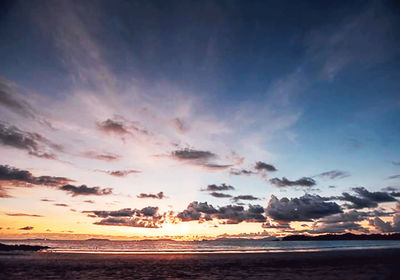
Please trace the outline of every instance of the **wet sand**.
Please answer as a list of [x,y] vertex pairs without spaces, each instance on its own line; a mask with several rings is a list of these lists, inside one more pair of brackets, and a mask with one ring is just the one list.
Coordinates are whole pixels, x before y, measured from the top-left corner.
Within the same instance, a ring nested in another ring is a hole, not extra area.
[[370,250],[358,250],[319,252],[275,253],[233,254],[179,254],[157,255],[105,255],[83,254],[33,253],[15,254],[0,254],[0,279],[123,279],[268,279],[280,280],[285,279],[353,279],[400,279],[400,249],[372,249]]

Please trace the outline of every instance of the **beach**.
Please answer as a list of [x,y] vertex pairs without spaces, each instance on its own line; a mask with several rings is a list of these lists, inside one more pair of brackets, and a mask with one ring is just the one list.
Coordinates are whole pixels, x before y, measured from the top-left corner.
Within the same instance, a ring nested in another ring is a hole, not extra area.
[[400,249],[362,249],[354,250],[311,252],[258,253],[204,254],[147,254],[143,255],[101,254],[73,254],[40,252],[34,253],[4,253],[0,255],[0,263],[1,279],[146,279],[277,279],[325,279],[400,279]]

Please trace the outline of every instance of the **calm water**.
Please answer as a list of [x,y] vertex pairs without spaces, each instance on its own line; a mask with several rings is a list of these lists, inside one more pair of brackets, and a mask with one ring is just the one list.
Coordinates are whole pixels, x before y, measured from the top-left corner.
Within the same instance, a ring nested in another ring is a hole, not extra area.
[[204,253],[221,252],[225,253],[240,252],[280,252],[337,250],[350,249],[377,248],[400,248],[400,241],[277,241],[255,240],[220,240],[198,241],[174,241],[170,240],[148,241],[120,241],[98,240],[78,240],[80,241],[69,240],[0,240],[1,243],[8,244],[22,244],[48,246],[52,248],[48,251],[57,252],[82,253],[132,253],[136,254],[145,253]]

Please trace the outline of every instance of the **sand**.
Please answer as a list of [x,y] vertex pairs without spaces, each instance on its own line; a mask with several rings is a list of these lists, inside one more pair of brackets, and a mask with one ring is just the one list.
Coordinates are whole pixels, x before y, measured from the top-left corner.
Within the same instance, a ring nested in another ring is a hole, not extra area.
[[0,254],[0,279],[103,279],[247,279],[322,279],[326,280],[333,279],[400,279],[400,249],[371,249],[369,250],[357,250],[322,252],[284,253],[230,254],[213,254],[191,255],[183,254],[161,255],[104,255],[82,254],[34,253],[14,254]]

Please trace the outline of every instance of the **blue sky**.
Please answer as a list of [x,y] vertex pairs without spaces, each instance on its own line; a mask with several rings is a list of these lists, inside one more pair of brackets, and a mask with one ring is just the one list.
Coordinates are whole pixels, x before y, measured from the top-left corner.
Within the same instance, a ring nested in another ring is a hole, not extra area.
[[[255,222],[249,218],[238,221],[238,228],[226,224],[226,219],[214,213],[208,229],[200,229],[205,214],[198,209],[200,218],[185,221],[180,214],[191,201],[208,202],[215,206],[258,204],[265,208],[264,218],[272,223],[296,223],[299,218],[281,220],[273,214],[271,196],[294,198],[309,195],[322,197],[337,204],[344,213],[358,209],[387,211],[379,216],[372,215],[357,224],[371,231],[380,230],[379,221],[389,224],[394,232],[398,227],[395,194],[400,178],[386,179],[400,173],[400,96],[400,6],[394,1],[337,1],[329,3],[318,1],[121,1],[2,1],[0,8],[0,101],[2,165],[7,167],[0,186],[4,197],[3,212],[37,212],[50,194],[69,205],[59,213],[68,217],[68,223],[54,226],[55,233],[80,224],[75,233],[105,234],[109,226],[86,215],[90,209],[116,210],[126,208],[159,207],[159,212],[175,211],[168,222],[154,218],[158,229],[131,221],[144,218],[139,215],[110,225],[118,235],[168,235],[177,230],[171,227],[162,232],[163,225],[189,222],[191,228],[180,228],[183,234],[236,234],[247,231],[269,230],[262,218]],[[113,188],[112,202],[99,189],[83,190],[57,186],[68,194],[47,187],[36,180],[22,181],[11,176],[11,167],[31,172],[32,176],[60,176],[74,179],[74,186]],[[347,192],[366,199],[355,187],[365,187],[370,193],[383,192],[394,196],[364,209],[348,205],[342,193]],[[50,217],[36,224],[24,215],[20,220],[2,217],[3,234],[17,234],[19,223],[32,225],[36,234],[43,233],[51,222]],[[225,183],[235,187],[232,198],[217,198],[200,189]],[[323,216],[304,219],[310,223],[309,233],[324,226]],[[139,193],[158,194],[162,190],[167,199],[146,200],[136,197]],[[77,198],[91,195],[96,192],[96,203],[89,206]],[[280,187],[270,179],[284,177],[295,183]],[[21,183],[50,191],[49,195],[20,187]],[[255,169],[256,161],[271,165],[278,170]],[[295,182],[302,178],[316,180],[310,187]],[[253,195],[257,200],[233,200],[237,195]],[[233,170],[251,170],[251,175],[233,175]],[[338,171],[342,175],[334,177],[320,173]],[[291,231],[277,233],[286,234],[299,229],[293,224]],[[29,144],[21,138],[35,141]],[[337,211],[325,215],[339,215]]]

